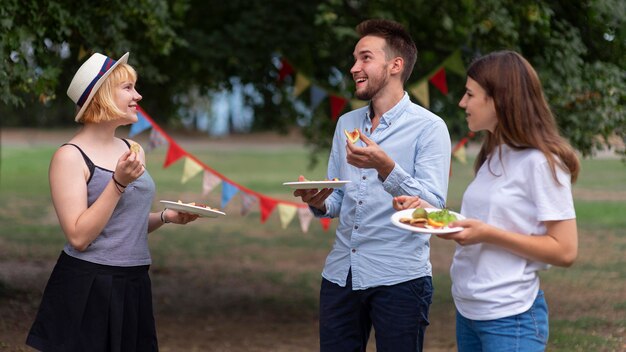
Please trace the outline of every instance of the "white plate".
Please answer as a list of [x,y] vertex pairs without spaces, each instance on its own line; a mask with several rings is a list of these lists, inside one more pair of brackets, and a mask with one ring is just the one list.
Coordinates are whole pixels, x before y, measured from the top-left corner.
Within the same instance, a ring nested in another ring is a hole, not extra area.
[[[412,226],[408,224],[401,223],[399,218],[411,218],[412,214],[415,209],[404,209],[406,210],[399,211],[395,213],[391,216],[391,220],[394,225],[404,229],[409,230],[414,232],[430,234],[445,234],[458,232],[464,229],[461,227],[454,227],[452,228],[446,227],[439,229],[424,228]],[[459,221],[465,219],[465,217],[458,213],[451,211],[449,212],[455,215]],[[439,211],[441,209],[431,208],[426,208],[426,211],[429,212]]]
[[164,204],[166,208],[172,209],[183,212],[195,214],[205,217],[215,218],[219,216],[225,216],[225,213],[214,209],[205,208],[200,206],[196,206],[188,204],[175,202],[171,201],[161,200],[160,203]]
[[287,186],[294,189],[314,189],[331,188],[335,188],[340,187],[346,184],[352,182],[348,180],[344,181],[340,180],[338,181],[309,181],[287,182],[283,183],[283,185]]

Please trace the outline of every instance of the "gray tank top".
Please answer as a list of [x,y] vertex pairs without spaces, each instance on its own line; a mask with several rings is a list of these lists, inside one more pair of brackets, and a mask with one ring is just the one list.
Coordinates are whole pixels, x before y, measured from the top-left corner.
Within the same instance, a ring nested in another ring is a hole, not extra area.
[[[130,183],[126,188],[105,227],[95,240],[82,252],[75,250],[69,243],[65,243],[64,252],[73,257],[98,264],[124,267],[146,265],[151,264],[151,258],[148,246],[148,221],[153,199],[155,192],[155,185],[147,170],[138,179]],[[68,144],[78,148],[90,170],[90,176],[87,181],[88,199],[88,206],[92,205],[98,198],[106,186],[110,182],[113,171],[96,166],[80,148],[73,144]],[[129,144],[125,139],[124,141],[128,146]]]

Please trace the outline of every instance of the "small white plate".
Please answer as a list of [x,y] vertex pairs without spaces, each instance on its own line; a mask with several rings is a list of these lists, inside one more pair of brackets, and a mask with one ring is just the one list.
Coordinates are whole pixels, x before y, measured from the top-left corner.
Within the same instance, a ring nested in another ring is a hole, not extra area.
[[[454,227],[452,228],[446,227],[438,229],[417,227],[406,224],[400,222],[400,218],[411,218],[412,214],[415,209],[404,209],[406,210],[399,211],[395,213],[391,216],[391,220],[394,225],[404,229],[419,233],[432,234],[445,234],[458,232],[463,230],[463,227]],[[457,220],[462,220],[466,218],[462,215],[452,211],[449,212],[457,217]],[[430,208],[425,208],[428,213],[432,212],[441,210],[442,209]]]
[[202,217],[216,218],[217,217],[226,215],[225,213],[220,211],[199,206],[196,206],[188,204],[175,202],[171,201],[161,200],[160,203],[164,204],[166,208],[172,209],[183,212],[200,215]]
[[309,181],[287,182],[283,183],[283,185],[287,186],[294,189],[312,189],[333,188],[337,188],[351,182],[348,180],[344,181],[340,180],[338,181]]

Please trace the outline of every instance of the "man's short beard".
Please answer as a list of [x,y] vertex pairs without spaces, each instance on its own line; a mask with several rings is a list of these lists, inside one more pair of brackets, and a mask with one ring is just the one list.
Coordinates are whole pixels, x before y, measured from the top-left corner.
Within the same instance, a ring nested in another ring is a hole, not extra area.
[[381,78],[379,79],[374,78],[374,76],[368,78],[368,83],[371,84],[365,90],[359,91],[355,91],[355,95],[358,99],[368,101],[373,99],[381,90],[385,88],[388,83],[389,76],[384,71]]
[[371,100],[373,96],[372,92],[370,90],[366,90],[366,91],[359,92],[355,92],[355,95],[358,99],[362,100],[367,101]]

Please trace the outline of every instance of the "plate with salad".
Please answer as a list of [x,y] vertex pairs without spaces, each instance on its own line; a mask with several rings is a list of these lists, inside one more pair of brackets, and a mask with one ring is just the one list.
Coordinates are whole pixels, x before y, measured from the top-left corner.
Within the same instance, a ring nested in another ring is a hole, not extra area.
[[415,209],[406,209],[395,213],[391,216],[391,220],[394,225],[404,229],[419,233],[434,234],[447,234],[462,231],[463,227],[449,227],[448,224],[454,221],[466,219],[464,216],[448,209],[424,208],[417,208]]

